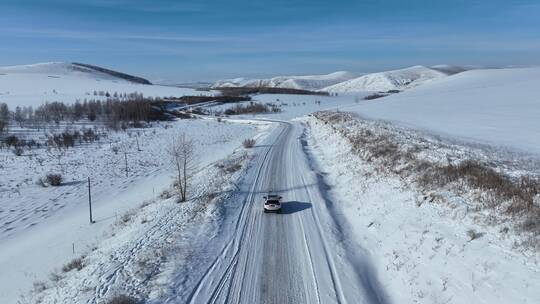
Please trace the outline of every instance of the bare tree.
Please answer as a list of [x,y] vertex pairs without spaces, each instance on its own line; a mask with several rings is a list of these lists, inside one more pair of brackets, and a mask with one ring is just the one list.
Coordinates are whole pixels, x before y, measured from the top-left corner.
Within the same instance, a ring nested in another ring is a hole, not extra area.
[[2,133],[8,133],[9,125],[8,121],[6,121],[0,120],[0,136],[4,134]]
[[194,142],[183,133],[180,136],[172,138],[170,143],[167,148],[167,152],[170,158],[171,164],[175,169],[177,174],[177,182],[176,182],[180,197],[180,202],[185,202],[187,197],[187,190],[188,188],[195,169],[195,157]]

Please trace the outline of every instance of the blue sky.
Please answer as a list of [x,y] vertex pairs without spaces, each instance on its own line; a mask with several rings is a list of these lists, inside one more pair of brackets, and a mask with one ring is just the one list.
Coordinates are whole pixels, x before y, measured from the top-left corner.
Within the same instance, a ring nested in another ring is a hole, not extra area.
[[0,0],[0,65],[12,65],[51,61],[62,61],[91,63],[155,79],[165,79],[178,81],[211,80],[240,76],[259,77],[282,74],[326,73],[338,70],[369,72],[420,64],[429,65],[442,63],[493,66],[520,65],[540,65],[540,2],[536,0],[407,0],[359,0],[355,1],[285,0],[174,1],[168,0]]

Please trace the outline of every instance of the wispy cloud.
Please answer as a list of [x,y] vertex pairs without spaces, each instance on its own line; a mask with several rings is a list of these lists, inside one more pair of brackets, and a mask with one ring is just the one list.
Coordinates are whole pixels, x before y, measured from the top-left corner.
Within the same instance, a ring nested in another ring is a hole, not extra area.
[[136,11],[154,13],[180,13],[182,12],[191,13],[203,11],[204,7],[200,2],[174,1],[152,1],[130,0],[89,0],[74,2],[70,0],[54,0],[54,2],[73,5],[74,4],[87,7],[110,8],[128,11]]
[[215,43],[229,41],[236,38],[232,37],[201,35],[165,35],[157,33],[148,33],[144,34],[125,32],[110,32],[88,31],[75,31],[63,29],[32,29],[8,28],[0,31],[0,36],[21,37],[31,37],[54,38],[84,40],[91,40],[95,39],[108,40],[131,40],[154,41],[184,42],[187,43]]

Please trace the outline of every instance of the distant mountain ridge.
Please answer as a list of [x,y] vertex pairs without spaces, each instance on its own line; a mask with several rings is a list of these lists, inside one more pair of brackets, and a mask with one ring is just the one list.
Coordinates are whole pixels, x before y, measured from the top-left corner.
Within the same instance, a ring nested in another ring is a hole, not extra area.
[[427,82],[446,77],[451,73],[423,66],[414,66],[408,68],[388,71],[368,74],[333,85],[323,88],[322,90],[330,92],[347,92],[374,91],[403,90],[421,85]]
[[318,90],[331,85],[335,84],[354,78],[356,74],[344,71],[340,71],[322,75],[288,76],[281,76],[265,79],[254,79],[240,78],[221,80],[214,83],[212,87],[216,88],[219,87],[258,87],[281,88],[285,88],[307,90]]
[[473,69],[479,68],[471,66],[437,65],[430,67],[418,65],[406,68],[367,74],[359,76],[349,72],[341,71],[323,75],[289,76],[280,76],[264,79],[258,79],[240,78],[221,80],[214,83],[211,88],[226,87],[254,87],[283,88],[324,91],[333,93],[344,92],[379,91],[400,90],[404,90],[421,85],[428,82]]

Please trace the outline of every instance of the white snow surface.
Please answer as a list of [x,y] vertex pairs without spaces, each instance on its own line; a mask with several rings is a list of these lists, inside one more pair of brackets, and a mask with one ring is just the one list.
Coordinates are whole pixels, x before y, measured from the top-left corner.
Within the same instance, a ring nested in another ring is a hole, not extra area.
[[[370,94],[369,92],[359,92],[355,94],[341,94],[337,96],[311,95],[279,94],[266,94],[256,95],[252,97],[252,101],[248,101],[240,103],[213,104],[207,109],[214,112],[219,111],[225,111],[226,109],[234,107],[239,104],[249,104],[250,102],[269,103],[275,104],[280,106],[281,112],[275,113],[270,113],[251,115],[237,115],[231,117],[251,118],[255,117],[282,120],[288,120],[303,116],[317,111],[328,110],[334,110],[347,109],[351,106],[356,104],[358,100]],[[320,101],[320,104],[315,102]]]
[[[1,205],[0,300],[10,304],[36,280],[44,280],[49,272],[95,245],[99,248],[88,255],[84,269],[63,274],[57,285],[44,291],[45,303],[77,302],[100,303],[116,291],[149,296],[150,303],[230,303],[285,302],[448,303],[537,303],[539,299],[538,265],[535,259],[515,252],[511,238],[498,243],[500,232],[493,227],[480,225],[467,215],[467,207],[450,200],[455,209],[418,200],[419,194],[402,180],[382,173],[371,163],[363,162],[351,153],[350,146],[330,126],[313,124],[307,130],[300,122],[280,123],[281,127],[270,130],[232,117],[225,123],[200,120],[179,121],[169,128],[143,135],[150,141],[143,147],[144,155],[135,165],[132,179],[123,177],[121,155],[114,155],[106,145],[89,147],[86,153],[65,156],[62,161],[71,164],[67,170],[79,180],[89,171],[98,176],[102,173],[108,178],[96,187],[96,225],[88,225],[84,185],[76,183],[54,189],[49,187],[41,199],[39,189],[27,175],[39,176],[57,164],[49,159],[41,169],[38,159],[28,157],[26,165],[6,151],[7,171],[14,173],[2,179]],[[385,98],[357,103],[356,95],[322,96],[290,95],[256,95],[254,100],[282,104],[282,112],[262,115],[244,115],[239,118],[288,120],[320,110],[353,111],[361,115],[398,122],[434,133],[519,148],[516,142],[536,143],[540,127],[532,118],[539,117],[537,84],[540,69],[475,70],[448,76],[424,77],[425,85]],[[168,201],[161,201],[135,213],[134,221],[115,235],[108,232],[115,217],[149,199],[171,183],[163,149],[167,142],[166,134],[181,132],[191,132],[199,139],[203,170],[196,183],[209,182],[212,162],[227,156],[247,137],[257,137],[257,145],[252,151],[252,160],[241,176],[226,177],[234,190],[230,196],[224,195],[221,205],[211,205],[203,212],[193,203],[175,207]],[[282,215],[263,215],[258,205],[262,194],[269,188],[281,189],[289,204]],[[134,138],[119,138],[119,147],[133,149]],[[467,240],[467,231],[472,227],[483,234],[476,240]],[[513,130],[518,139],[512,145],[509,133]],[[172,257],[162,253],[162,249],[176,252]],[[222,110],[232,105],[226,104],[210,108]],[[72,243],[76,243],[76,254],[72,255]],[[78,172],[82,164],[86,171]]]
[[[485,211],[475,212],[469,201],[450,196],[445,192],[437,191],[433,197],[412,187],[401,177],[382,173],[375,163],[364,161],[352,151],[350,143],[331,126],[322,123],[313,118],[308,118],[308,146],[314,161],[329,187],[329,198],[333,203],[334,212],[340,215],[345,227],[343,233],[362,246],[370,254],[375,274],[382,283],[389,298],[387,303],[516,303],[540,303],[540,271],[537,254],[527,254],[515,247],[515,237],[501,233],[498,226],[484,219],[490,215]],[[445,158],[445,148],[439,150],[434,142],[429,142],[429,153]],[[471,240],[466,234],[471,229],[478,234],[478,239]],[[404,136],[417,136],[401,131]],[[515,231],[515,236],[519,237],[520,233]]]
[[[195,140],[196,158],[200,169],[219,159],[224,158],[240,145],[243,139],[254,136],[263,130],[256,125],[245,123],[218,123],[212,120],[181,120],[176,122],[159,124],[150,129],[129,130],[130,135],[122,132],[114,133],[96,143],[77,146],[62,153],[61,159],[45,149],[30,150],[19,158],[8,150],[0,151],[2,172],[7,174],[0,174],[0,249],[0,298],[2,303],[15,303],[19,295],[27,292],[35,281],[46,281],[49,273],[103,241],[111,230],[110,225],[119,219],[128,210],[139,207],[145,200],[154,198],[171,185],[174,176],[165,149],[171,138],[184,132]],[[65,181],[62,186],[44,188],[35,182],[49,172],[62,172]],[[91,177],[93,213],[95,224],[89,225],[86,177]],[[124,151],[128,154],[128,176],[126,176]],[[141,152],[137,150],[136,140],[139,140]],[[120,151],[115,154],[114,147]]]
[[160,97],[209,94],[214,94],[209,92],[197,91],[192,89],[167,86],[138,84],[100,72],[68,63],[54,62],[18,66],[0,67],[0,102],[6,103],[12,110],[17,106],[31,106],[35,107],[47,102],[59,101],[71,104],[77,100],[104,98],[92,95],[94,91],[110,92],[111,96],[114,92],[121,93],[131,93],[138,92],[147,97]]
[[374,91],[403,90],[421,85],[434,80],[446,77],[447,74],[437,70],[422,66],[414,66],[408,68],[382,72],[368,74],[323,88],[322,91],[335,92],[351,92]]
[[323,75],[290,76],[279,76],[268,79],[252,79],[240,78],[217,81],[212,87],[268,87],[285,88],[311,90],[316,90],[338,83],[354,78],[355,74],[345,71],[340,71]]
[[371,101],[365,101],[348,109],[363,116],[395,122],[441,135],[508,148],[529,153],[540,154],[540,78],[540,67],[528,68],[472,70],[447,77],[408,91]]

